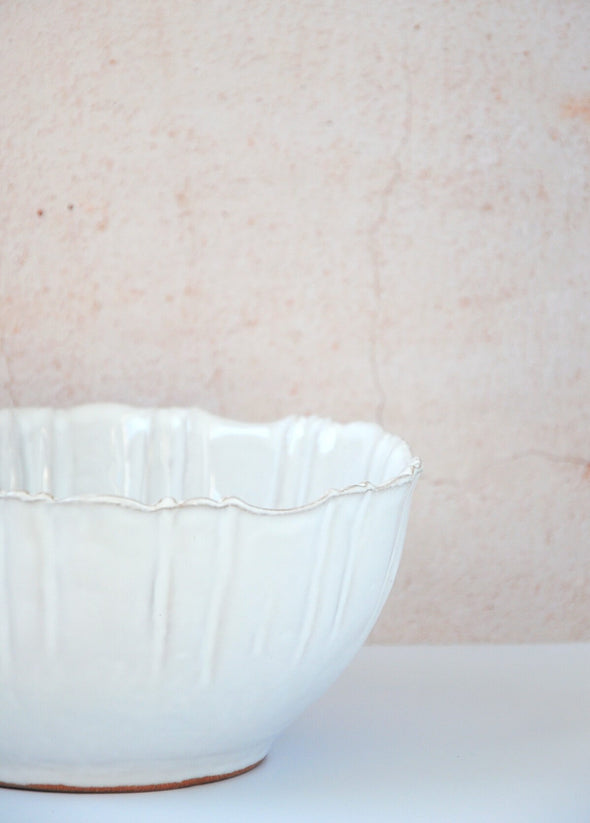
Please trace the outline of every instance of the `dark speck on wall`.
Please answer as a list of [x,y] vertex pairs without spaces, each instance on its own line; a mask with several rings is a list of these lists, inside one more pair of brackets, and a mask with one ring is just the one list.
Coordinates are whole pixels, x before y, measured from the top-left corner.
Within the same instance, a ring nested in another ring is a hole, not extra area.
[[69,203],[67,207],[70,211],[74,209],[74,204],[70,203]]
[[42,217],[44,215],[44,211],[42,208],[38,208],[40,209],[37,209],[37,215],[38,217]]

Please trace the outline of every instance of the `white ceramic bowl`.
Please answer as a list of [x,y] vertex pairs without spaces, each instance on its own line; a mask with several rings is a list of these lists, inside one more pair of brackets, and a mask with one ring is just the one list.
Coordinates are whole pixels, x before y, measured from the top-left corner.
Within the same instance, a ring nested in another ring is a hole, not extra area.
[[411,496],[421,468],[403,441],[368,423],[339,424],[316,418],[291,417],[271,424],[247,424],[218,418],[195,409],[144,410],[113,405],[91,405],[68,410],[18,409],[0,410],[0,783],[32,788],[122,790],[189,784],[245,771],[265,757],[274,738],[337,677],[366,639],[390,591],[400,558]]

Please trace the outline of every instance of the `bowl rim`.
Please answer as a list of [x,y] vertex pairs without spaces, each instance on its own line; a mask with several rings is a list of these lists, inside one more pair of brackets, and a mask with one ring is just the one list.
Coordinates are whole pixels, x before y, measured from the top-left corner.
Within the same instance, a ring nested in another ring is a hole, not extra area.
[[165,497],[153,503],[145,503],[129,496],[95,493],[79,494],[66,497],[58,497],[48,492],[29,492],[25,490],[7,490],[0,487],[0,500],[11,500],[29,503],[44,503],[59,506],[82,504],[92,506],[115,506],[143,512],[156,512],[165,510],[209,508],[214,509],[236,508],[256,514],[277,516],[307,511],[318,507],[336,498],[373,492],[383,492],[397,486],[416,482],[422,471],[422,460],[413,454],[405,440],[389,432],[377,422],[356,420],[343,423],[327,416],[309,415],[293,415],[267,421],[246,421],[212,414],[197,406],[145,406],[116,403],[87,403],[67,407],[33,406],[9,407],[0,410],[23,413],[30,412],[75,412],[81,410],[98,412],[106,409],[123,413],[191,411],[198,413],[209,419],[243,426],[254,425],[277,425],[290,420],[316,420],[335,425],[372,425],[378,429],[381,437],[394,436],[408,449],[410,460],[402,472],[378,484],[366,480],[339,488],[331,488],[320,496],[300,505],[290,507],[272,508],[252,504],[239,497],[227,496],[217,500],[203,495],[180,500],[170,497]]

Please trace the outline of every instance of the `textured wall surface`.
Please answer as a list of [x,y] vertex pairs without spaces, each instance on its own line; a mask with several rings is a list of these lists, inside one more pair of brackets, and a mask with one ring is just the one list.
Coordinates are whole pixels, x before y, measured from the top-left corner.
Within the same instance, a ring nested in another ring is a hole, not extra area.
[[129,0],[123,3],[4,1],[0,9],[0,406],[114,400],[147,404],[197,404],[228,416],[257,419],[312,412],[343,419],[375,419],[406,438],[425,463],[398,581],[372,638],[381,641],[525,641],[590,639],[590,5],[582,0],[533,0],[525,4],[420,0],[405,4],[358,0],[289,3]]

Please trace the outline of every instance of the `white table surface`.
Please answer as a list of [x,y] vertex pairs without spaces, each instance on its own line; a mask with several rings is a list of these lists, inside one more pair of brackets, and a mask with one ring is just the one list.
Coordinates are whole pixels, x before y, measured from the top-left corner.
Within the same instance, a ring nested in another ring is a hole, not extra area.
[[124,795],[64,795],[0,789],[0,822],[5,823],[70,823],[137,821],[141,823],[200,821],[316,822],[331,821],[461,823],[468,821],[503,823],[590,823],[590,644],[542,646],[365,647],[333,688],[278,739],[267,760],[251,773],[219,783],[165,792]]

